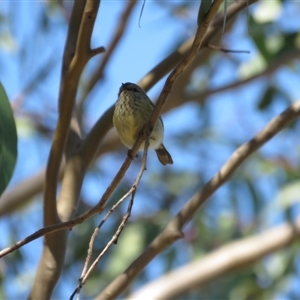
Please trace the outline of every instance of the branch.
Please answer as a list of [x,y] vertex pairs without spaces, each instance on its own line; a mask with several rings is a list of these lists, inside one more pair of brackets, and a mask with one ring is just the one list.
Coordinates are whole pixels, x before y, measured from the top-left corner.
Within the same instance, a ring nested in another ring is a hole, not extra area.
[[243,53],[250,54],[250,51],[246,50],[237,50],[224,48],[223,46],[219,46],[211,44],[207,44],[206,48],[207,47],[209,49],[215,50],[226,53]]
[[[95,53],[100,52],[100,48],[93,50],[90,49],[90,42],[94,24],[99,5],[99,1],[91,0],[85,1],[75,1],[73,7],[63,60],[59,99],[59,116],[50,152],[46,171],[44,195],[44,225],[47,226],[68,220],[74,210],[74,201],[77,201],[81,185],[69,186],[69,172],[65,172],[60,199],[56,203],[56,192],[58,176],[64,150],[67,157],[76,149],[80,140],[78,133],[70,127],[77,90],[78,83],[83,69],[88,61]],[[43,251],[35,278],[33,287],[30,294],[29,299],[49,299],[63,268],[67,241],[67,232],[65,230],[45,236]],[[83,172],[78,172],[75,177],[79,178],[82,183]],[[67,139],[69,142],[65,148]],[[75,198],[73,193],[76,193]]]
[[193,196],[172,220],[167,225],[161,233],[156,237],[142,254],[120,275],[99,295],[97,299],[105,300],[114,298],[122,292],[146,266],[149,262],[183,235],[181,230],[193,217],[196,212],[211,195],[230,178],[238,167],[254,152],[268,141],[286,126],[300,115],[300,100],[292,104],[292,105],[278,116],[272,119],[263,130],[248,142],[244,144],[237,149],[214,177],[204,185],[204,187]]
[[300,235],[300,217],[294,223],[286,223],[271,229],[267,230],[262,233],[227,244],[220,248],[210,253],[203,258],[197,260],[177,269],[162,277],[148,284],[133,294],[128,297],[128,299],[177,299],[178,296],[192,289],[200,290],[203,285],[207,284],[216,278],[236,270],[238,268],[249,266],[258,260],[271,253],[282,248],[290,245],[299,239]]
[[113,37],[110,42],[109,47],[108,45],[107,50],[103,56],[100,64],[99,65],[90,77],[89,81],[86,84],[85,89],[82,96],[78,102],[81,106],[91,91],[102,77],[106,66],[112,55],[122,38],[125,30],[127,26],[130,16],[137,1],[135,0],[127,1],[127,5],[121,16],[120,16],[117,29],[116,29]]
[[103,51],[102,46],[95,50],[90,50],[90,42],[96,16],[100,1],[86,0],[88,1],[75,1],[70,23],[64,56],[59,98],[59,116],[57,126],[55,131],[52,145],[49,156],[46,172],[44,196],[44,222],[46,226],[55,223],[59,221],[56,211],[56,187],[59,170],[70,124],[79,81],[83,69],[90,58],[98,52]]
[[197,101],[201,103],[208,97],[217,93],[228,91],[228,90],[237,88],[258,79],[262,77],[268,77],[272,75],[275,71],[283,65],[295,59],[299,59],[300,54],[298,49],[293,49],[275,60],[262,71],[254,75],[242,80],[236,81],[227,85],[211,90],[207,90],[202,92],[192,93],[186,93],[185,97],[185,101]]
[[[45,176],[43,170],[33,178],[23,181],[20,186],[18,185],[4,193],[1,197],[0,206],[0,216],[10,212],[15,208],[16,208],[29,198],[41,191],[43,187],[43,181],[40,179]],[[170,55],[144,76],[138,83],[140,85],[147,91],[157,82],[163,77],[184,57],[191,47],[192,39],[189,39]],[[106,134],[112,126],[112,119],[114,108],[112,105],[98,121],[82,146],[82,154],[85,164],[89,164],[95,155],[93,148],[98,148],[101,142]],[[217,15],[215,20],[213,21],[206,34],[201,48],[205,46],[219,31],[223,24],[224,13],[222,12]],[[115,133],[112,138],[105,139],[97,153],[98,156],[117,148],[121,144]],[[236,14],[247,6],[257,1],[257,0],[247,1],[233,2],[228,8],[227,13],[227,20],[232,19]],[[178,102],[170,101],[168,103],[167,109],[170,109],[179,104]]]

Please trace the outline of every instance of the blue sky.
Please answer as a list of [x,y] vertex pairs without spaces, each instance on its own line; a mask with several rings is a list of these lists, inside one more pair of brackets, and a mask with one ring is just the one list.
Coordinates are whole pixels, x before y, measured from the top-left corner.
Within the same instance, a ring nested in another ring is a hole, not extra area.
[[[19,153],[18,162],[11,186],[40,170],[45,164],[49,151],[50,144],[48,139],[40,138],[31,127],[30,118],[26,118],[28,113],[47,114],[43,122],[53,128],[57,117],[57,98],[59,86],[61,62],[67,27],[64,18],[54,9],[47,12],[45,2],[17,1],[15,2],[1,2],[0,7],[0,14],[6,18],[0,30],[0,79],[4,86],[10,99],[14,99],[27,84],[42,65],[51,60],[53,64],[46,79],[31,93],[25,99],[23,104],[16,112],[19,135]],[[246,87],[211,97],[207,106],[211,121],[207,132],[212,134],[205,144],[195,139],[186,148],[178,146],[177,135],[183,132],[192,133],[199,127],[199,117],[205,117],[197,105],[190,103],[163,116],[165,127],[165,143],[172,154],[175,164],[166,168],[177,172],[198,172],[202,170],[204,179],[208,180],[215,174],[236,148],[226,142],[227,138],[234,138],[238,144],[245,142],[261,129],[267,121],[285,108],[286,103],[277,100],[267,113],[258,112],[255,105],[264,89],[267,81],[259,80]],[[86,118],[84,124],[88,130],[105,110],[115,102],[120,84],[128,81],[137,82],[155,65],[171,52],[183,41],[193,34],[196,21],[196,9],[182,17],[182,22],[172,16],[164,5],[146,1],[141,20],[141,27],[138,26],[142,3],[137,4],[131,17],[128,28],[106,68],[104,81],[92,91],[86,106]],[[234,81],[240,77],[242,65],[250,64],[257,55],[256,47],[248,37],[247,26],[244,16],[238,20],[234,33],[224,37],[224,43],[234,49],[250,50],[251,54],[238,54],[220,55],[212,60],[210,64],[216,68],[210,79],[209,87],[214,88]],[[22,228],[18,228],[17,236],[22,237],[33,232],[42,225],[41,210],[41,199],[39,196],[33,204],[22,211],[0,221],[0,231],[4,233],[0,246],[4,247],[11,242],[10,223],[22,222]],[[107,47],[124,7],[123,1],[102,1],[93,36],[92,45]],[[99,183],[99,177],[89,174],[83,188],[83,194],[91,204],[98,200],[126,154],[124,150],[106,157],[96,164],[102,172],[109,170]],[[27,278],[16,278],[12,285],[8,284],[4,287],[8,295],[19,296],[26,294],[29,282],[32,278],[39,258],[36,254],[42,248],[42,239],[22,248],[22,253],[29,259],[19,272],[28,274]],[[279,135],[259,152],[266,156],[275,156],[289,149],[289,159],[299,165],[299,141],[295,146],[293,136]],[[286,91],[293,101],[300,97],[298,86],[299,75],[291,69],[285,67],[280,69],[273,79],[274,83]],[[274,179],[260,173],[257,185],[268,202],[275,198],[279,188],[280,174],[276,173]],[[278,17],[278,27],[290,31],[300,28],[300,22],[288,3],[285,12],[290,18]],[[140,202],[138,194],[134,210],[138,213],[147,208],[147,212],[153,213],[159,209],[159,205]],[[220,210],[227,209],[226,195],[229,189],[225,187],[220,190],[212,201],[220,201]],[[152,172],[159,174],[166,170],[158,162],[153,152],[150,157]],[[241,203],[241,214],[247,220],[252,218],[249,205]],[[164,81],[162,80],[148,94],[154,100],[160,91]],[[172,209],[175,214],[187,198],[187,194],[183,194]],[[158,264],[153,263],[148,269],[153,271],[152,278],[159,276]],[[39,21],[50,28],[46,31],[36,31],[36,25]],[[100,57],[95,57],[89,63],[85,72],[92,69]],[[43,23],[42,14],[50,14],[49,25]],[[145,174],[143,181],[151,181],[150,174]],[[198,157],[201,152],[207,152],[210,157]],[[65,296],[69,296],[69,288],[60,292]],[[277,223],[282,219],[279,217],[269,223]],[[180,263],[189,260],[188,253]],[[201,72],[197,75],[205,78],[206,74]],[[192,192],[197,189],[197,184],[191,188]],[[17,285],[19,294],[14,294]],[[239,194],[244,195],[243,187]],[[222,67],[216,69],[219,62]],[[138,167],[131,167],[135,172]],[[199,4],[195,1],[194,8]],[[253,172],[258,172],[256,167]]]

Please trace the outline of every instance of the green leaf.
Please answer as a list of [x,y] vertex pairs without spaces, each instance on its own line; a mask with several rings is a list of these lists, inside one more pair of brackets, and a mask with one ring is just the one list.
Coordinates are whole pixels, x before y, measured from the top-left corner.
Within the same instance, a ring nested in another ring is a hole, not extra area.
[[281,47],[276,54],[276,57],[279,57],[288,53],[292,51],[291,50],[296,48],[296,43],[298,35],[298,32],[292,32],[294,33],[285,34],[284,37],[284,42]]
[[267,47],[267,38],[265,32],[269,25],[257,23],[254,18],[250,16],[249,19],[249,26],[251,34],[251,36],[259,52],[268,64],[269,63],[271,62],[273,58],[273,54],[271,52]]
[[17,155],[17,135],[15,123],[12,110],[7,96],[3,87],[0,82],[0,196],[7,186],[12,176],[16,161]]
[[202,0],[201,3],[199,10],[197,22],[199,27],[202,22],[205,16],[209,10],[211,6],[212,2],[212,0]]
[[261,110],[263,110],[269,107],[271,104],[277,91],[274,87],[270,86],[266,89],[266,90],[258,105],[258,108]]

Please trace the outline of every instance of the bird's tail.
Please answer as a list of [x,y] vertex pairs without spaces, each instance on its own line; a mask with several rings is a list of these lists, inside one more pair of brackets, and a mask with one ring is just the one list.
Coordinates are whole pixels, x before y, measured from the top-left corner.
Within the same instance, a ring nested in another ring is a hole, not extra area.
[[169,164],[173,164],[173,160],[170,154],[166,149],[162,143],[158,149],[155,149],[157,156],[160,162],[164,165]]

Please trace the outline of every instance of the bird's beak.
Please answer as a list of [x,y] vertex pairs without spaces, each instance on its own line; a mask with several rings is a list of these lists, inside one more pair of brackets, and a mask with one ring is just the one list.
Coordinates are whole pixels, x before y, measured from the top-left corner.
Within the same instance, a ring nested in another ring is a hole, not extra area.
[[122,91],[127,89],[126,86],[126,84],[122,83],[121,88]]
[[120,95],[125,89],[126,91],[126,86],[123,82],[121,86],[122,87],[120,87],[118,95]]

